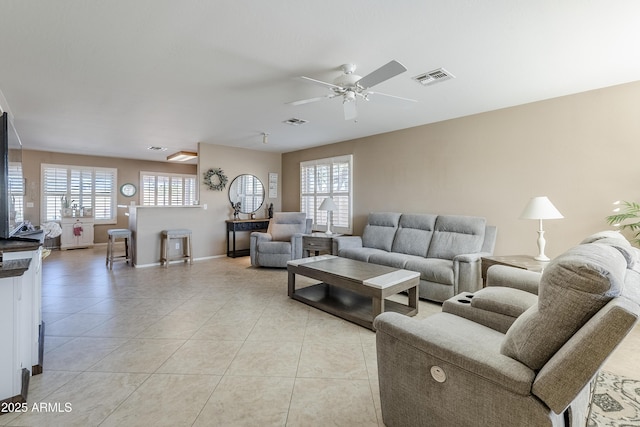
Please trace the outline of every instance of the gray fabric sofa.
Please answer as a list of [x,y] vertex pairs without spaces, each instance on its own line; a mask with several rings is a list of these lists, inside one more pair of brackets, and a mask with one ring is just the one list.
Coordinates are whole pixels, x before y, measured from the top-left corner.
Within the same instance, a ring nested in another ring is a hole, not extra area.
[[505,333],[449,312],[442,312],[421,320],[392,313],[383,313],[375,319],[378,367],[383,422],[389,427],[410,425],[415,426],[582,426],[586,425],[592,381],[607,358],[637,323],[640,315],[640,252],[619,239],[598,238],[590,239],[552,260],[540,277],[537,301],[515,320]]
[[480,257],[492,254],[495,244],[497,229],[493,226],[487,226],[485,218],[465,216],[380,212],[370,214],[362,236],[345,236],[334,238],[334,254],[342,257],[419,272],[421,276],[419,291],[420,298],[441,302],[461,292],[473,292],[481,287],[481,268]]

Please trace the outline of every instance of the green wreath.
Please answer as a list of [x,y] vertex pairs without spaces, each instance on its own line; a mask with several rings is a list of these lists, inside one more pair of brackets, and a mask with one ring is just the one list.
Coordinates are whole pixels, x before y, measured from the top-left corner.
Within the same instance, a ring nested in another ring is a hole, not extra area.
[[[222,191],[226,186],[228,179],[221,168],[212,168],[207,171],[204,175],[204,183],[208,186],[210,190],[218,191]],[[215,175],[216,179],[213,178]]]

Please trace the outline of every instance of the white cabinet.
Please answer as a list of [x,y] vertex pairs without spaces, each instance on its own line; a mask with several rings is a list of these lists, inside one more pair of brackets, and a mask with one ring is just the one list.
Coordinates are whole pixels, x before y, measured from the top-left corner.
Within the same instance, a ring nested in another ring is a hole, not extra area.
[[69,218],[62,218],[61,223],[62,233],[60,239],[60,248],[63,249],[77,248],[92,247],[94,239],[94,217],[71,217]]
[[41,248],[35,250],[7,252],[2,253],[3,270],[0,276],[0,339],[3,344],[0,350],[0,401],[7,399],[18,401],[24,398],[25,386],[28,387],[28,376],[42,372],[42,361],[40,355],[44,343],[40,341],[41,311]]

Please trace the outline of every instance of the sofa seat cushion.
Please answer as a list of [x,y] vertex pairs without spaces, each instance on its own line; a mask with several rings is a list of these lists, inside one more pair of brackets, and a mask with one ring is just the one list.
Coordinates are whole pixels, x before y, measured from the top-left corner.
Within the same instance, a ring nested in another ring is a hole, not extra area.
[[540,283],[538,302],[518,318],[507,332],[501,348],[502,353],[523,363],[534,370],[539,370],[587,321],[609,301],[620,294],[624,286],[627,263],[622,254],[611,246],[595,243],[578,245],[552,260],[542,275]]
[[406,255],[407,259],[404,269],[412,271],[419,272],[421,280],[439,283],[446,285],[454,285],[454,280],[453,261],[444,259],[432,258],[425,258],[414,256]]
[[477,253],[481,251],[483,245],[486,226],[486,221],[484,218],[463,216],[445,215],[440,215],[436,220],[434,233],[428,250],[427,257],[432,258],[439,258],[452,260],[456,255]]
[[406,255],[392,252],[386,253],[373,253],[369,258],[368,262],[387,266],[400,269],[404,269],[406,263],[408,258]]
[[371,255],[376,254],[386,254],[389,252],[379,249],[364,247],[361,248],[345,248],[340,250],[338,254],[339,256],[352,259],[361,261],[368,262]]
[[258,252],[266,254],[286,254],[291,255],[291,242],[271,241],[271,242],[268,241],[264,242],[258,242]]

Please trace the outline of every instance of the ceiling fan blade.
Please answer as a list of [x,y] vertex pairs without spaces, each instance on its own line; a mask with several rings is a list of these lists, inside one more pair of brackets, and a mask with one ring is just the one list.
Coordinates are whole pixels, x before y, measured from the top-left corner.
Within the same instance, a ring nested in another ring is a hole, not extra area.
[[357,117],[357,108],[355,100],[351,100],[353,101],[344,101],[343,104],[344,116],[345,120],[355,120]]
[[343,88],[334,84],[314,79],[305,76],[301,76],[300,79],[307,82],[317,85],[332,89],[343,89]]
[[378,84],[404,72],[408,70],[400,63],[394,60],[393,60],[379,68],[371,73],[361,78],[356,84],[364,89],[372,87]]
[[396,96],[383,93],[370,91],[366,93],[366,98],[370,100],[377,99],[383,100],[389,103],[400,104],[398,103],[407,104],[411,104],[419,102],[413,99]]
[[334,97],[337,95],[327,95],[313,98],[294,101],[286,103],[288,105],[294,105],[292,106],[302,105],[319,101],[326,99],[329,99]]

